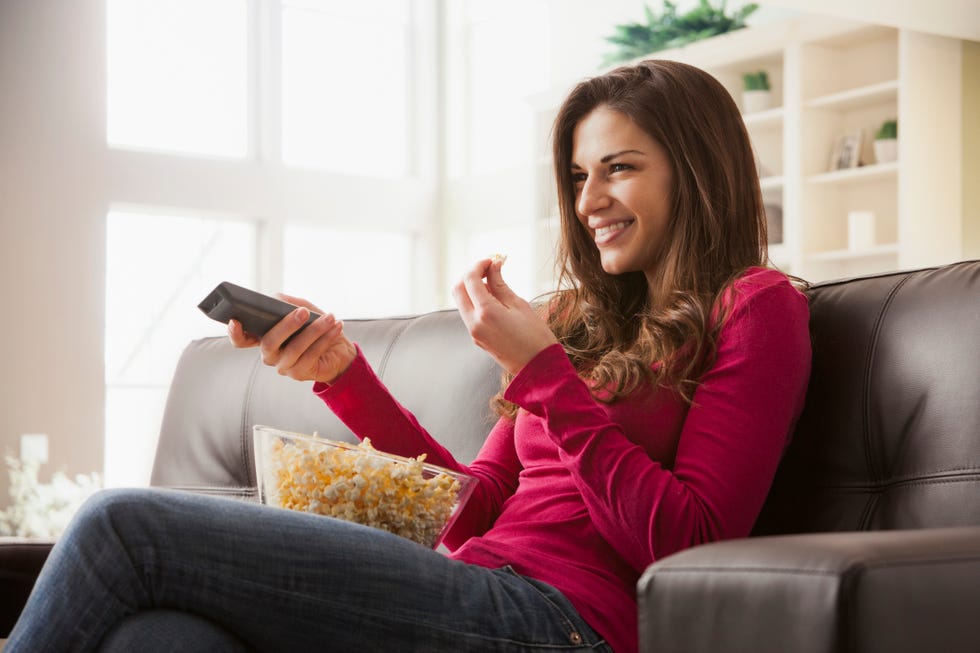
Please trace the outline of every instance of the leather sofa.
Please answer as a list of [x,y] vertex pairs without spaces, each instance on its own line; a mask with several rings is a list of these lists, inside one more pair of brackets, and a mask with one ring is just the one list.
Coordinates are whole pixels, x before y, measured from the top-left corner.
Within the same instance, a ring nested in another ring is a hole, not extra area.
[[[980,651],[980,353],[980,351],[980,261],[822,283],[810,289],[813,369],[805,408],[753,537],[695,547],[660,560],[645,571],[638,585],[641,650],[653,653],[717,651],[843,652]],[[255,350],[236,350],[222,337],[190,342],[176,371],[162,425],[151,484],[247,500],[255,497],[250,428],[257,423],[350,440],[353,435],[301,384],[284,378],[260,363]],[[494,420],[486,401],[499,385],[499,372],[487,355],[474,346],[454,310],[407,317],[346,321],[346,327],[390,389],[462,461],[473,459]],[[45,543],[7,541],[0,546],[0,636],[12,625],[48,549]]]

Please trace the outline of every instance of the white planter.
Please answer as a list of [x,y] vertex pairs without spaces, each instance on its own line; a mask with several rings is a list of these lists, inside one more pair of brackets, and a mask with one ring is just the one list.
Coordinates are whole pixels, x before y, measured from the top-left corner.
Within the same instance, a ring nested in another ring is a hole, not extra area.
[[770,90],[748,90],[742,92],[742,105],[743,113],[748,114],[763,111],[769,109],[772,105],[772,95]]
[[898,156],[897,143],[897,139],[878,139],[873,142],[876,163],[886,163],[896,161]]

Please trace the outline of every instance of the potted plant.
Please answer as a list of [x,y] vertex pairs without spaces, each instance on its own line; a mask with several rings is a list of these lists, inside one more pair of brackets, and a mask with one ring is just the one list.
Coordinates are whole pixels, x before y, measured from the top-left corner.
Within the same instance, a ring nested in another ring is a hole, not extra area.
[[606,66],[620,62],[633,60],[661,50],[680,47],[693,42],[746,27],[746,18],[759,8],[756,3],[748,3],[730,14],[726,12],[726,0],[722,0],[718,8],[709,0],[698,0],[697,6],[684,13],[679,13],[675,1],[662,0],[663,11],[659,14],[644,4],[645,22],[632,22],[614,26],[615,34],[606,38],[606,41],[616,46],[617,50],[606,56],[602,65]]
[[898,151],[897,148],[897,120],[890,119],[883,122],[876,132],[873,144],[876,162],[879,163],[887,163],[897,160]]
[[743,74],[743,84],[742,101],[744,113],[751,113],[765,110],[771,107],[771,89],[767,73],[763,70]]

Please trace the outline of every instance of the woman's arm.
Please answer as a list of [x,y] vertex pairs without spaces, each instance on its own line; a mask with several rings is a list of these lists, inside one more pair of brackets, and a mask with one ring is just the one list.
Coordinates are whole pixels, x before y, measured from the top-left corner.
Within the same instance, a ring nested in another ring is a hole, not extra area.
[[682,429],[672,470],[651,459],[643,448],[629,440],[618,425],[611,423],[558,345],[544,350],[519,372],[504,397],[546,421],[547,429],[584,498],[597,529],[638,572],[657,559],[701,542],[748,535],[766,496],[793,425],[801,409],[810,367],[807,300],[784,280],[775,284],[745,288],[722,331],[716,362],[703,377]]
[[331,384],[315,383],[313,390],[342,421],[360,438],[369,437],[378,449],[401,456],[414,457],[424,453],[427,462],[472,475],[480,481],[444,543],[453,550],[471,536],[482,534],[491,526],[504,502],[516,489],[518,476],[521,468],[514,445],[512,420],[502,419],[494,426],[476,459],[468,466],[461,464],[421,426],[413,414],[395,399],[374,372],[358,347],[357,355],[346,371]]
[[[358,347],[345,336],[342,322],[303,299],[280,294],[284,300],[299,306],[259,339],[245,332],[237,321],[229,322],[229,337],[236,347],[259,347],[264,364],[275,367],[282,375],[302,381],[314,380],[314,391],[359,438],[370,437],[378,449],[407,457],[416,457],[424,453],[428,462],[473,475],[480,482],[446,540],[448,546],[458,545],[473,535],[482,534],[495,520],[504,501],[515,491],[521,466],[514,450],[512,422],[503,420],[492,430],[477,459],[468,467],[462,465],[422,427],[411,413],[395,400],[374,372]],[[310,309],[323,315],[298,333],[308,318]]]

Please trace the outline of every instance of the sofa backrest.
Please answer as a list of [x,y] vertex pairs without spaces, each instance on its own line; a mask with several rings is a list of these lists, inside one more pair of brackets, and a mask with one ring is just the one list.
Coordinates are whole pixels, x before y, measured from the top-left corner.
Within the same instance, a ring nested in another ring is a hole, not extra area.
[[[314,433],[333,439],[356,441],[353,435],[311,391],[312,383],[301,383],[279,375],[274,369],[262,364],[257,349],[235,349],[225,337],[196,339],[187,346],[178,364],[167,400],[151,480],[153,486],[180,488],[211,494],[255,498],[255,478],[252,460],[252,425],[263,424],[301,433]],[[495,420],[487,400],[500,388],[500,370],[489,356],[474,345],[456,311],[445,310],[416,316],[383,319],[345,320],[345,331],[360,347],[384,383],[438,440],[463,462],[473,460]]]
[[980,260],[936,268],[818,284],[810,292],[813,367],[804,411],[755,532],[770,533],[918,528],[980,524]]
[[[810,290],[813,369],[805,409],[756,530],[765,533],[907,528],[980,524],[980,311],[980,260],[931,269],[874,276],[816,285]],[[186,349],[177,368],[165,412],[151,484],[249,498],[255,494],[251,454],[251,428],[254,423],[352,441],[353,436],[310,391],[310,384],[291,381],[260,362],[257,350],[235,350],[224,337],[193,341]],[[475,456],[494,421],[487,400],[499,387],[499,371],[491,359],[474,345],[455,311],[441,311],[412,317],[345,321],[347,333],[358,342],[386,385],[426,428],[464,463]]]

